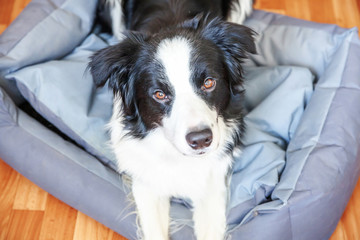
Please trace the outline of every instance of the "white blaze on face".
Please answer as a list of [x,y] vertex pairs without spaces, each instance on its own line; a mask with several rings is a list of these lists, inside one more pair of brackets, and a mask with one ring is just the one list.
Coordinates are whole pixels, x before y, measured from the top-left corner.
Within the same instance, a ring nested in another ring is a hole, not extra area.
[[[206,153],[217,148],[220,140],[219,128],[217,120],[218,116],[216,111],[208,106],[205,101],[196,94],[194,85],[191,82],[191,61],[192,47],[190,42],[184,38],[176,37],[175,38],[163,40],[159,45],[157,51],[157,58],[164,67],[165,73],[174,91],[174,97],[170,116],[163,119],[164,132],[167,139],[183,154],[188,155],[199,154],[199,152]],[[190,147],[186,140],[186,136],[189,132],[202,130],[205,128],[211,129],[213,136],[212,144],[208,148],[200,150],[195,150]]]

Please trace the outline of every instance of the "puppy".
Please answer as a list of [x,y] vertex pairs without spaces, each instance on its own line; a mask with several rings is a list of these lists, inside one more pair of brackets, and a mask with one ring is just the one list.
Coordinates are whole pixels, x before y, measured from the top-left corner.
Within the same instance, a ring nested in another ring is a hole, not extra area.
[[241,154],[240,147],[244,128],[242,103],[243,91],[243,76],[242,63],[249,53],[255,53],[254,32],[248,28],[231,22],[241,23],[252,10],[252,0],[110,0],[109,4],[113,33],[120,40],[119,44],[102,49],[92,56],[89,66],[95,85],[102,86],[107,83],[114,93],[113,115],[110,122],[112,147],[117,159],[119,172],[129,175],[132,180],[132,190],[136,205],[143,239],[148,240],[169,240],[169,215],[170,201],[172,197],[190,199],[193,207],[193,215],[195,234],[198,240],[219,240],[224,239],[226,232],[227,175],[232,164],[233,154]]

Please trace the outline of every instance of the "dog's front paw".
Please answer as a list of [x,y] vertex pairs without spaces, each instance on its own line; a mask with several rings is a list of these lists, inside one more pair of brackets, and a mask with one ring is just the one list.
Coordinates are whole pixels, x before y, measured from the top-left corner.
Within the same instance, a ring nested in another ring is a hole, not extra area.
[[204,223],[195,223],[195,233],[197,238],[195,239],[200,240],[224,240],[225,238],[226,228],[226,224],[225,217],[220,217],[223,219],[216,219],[215,221],[211,221],[209,217],[210,222],[208,221]]

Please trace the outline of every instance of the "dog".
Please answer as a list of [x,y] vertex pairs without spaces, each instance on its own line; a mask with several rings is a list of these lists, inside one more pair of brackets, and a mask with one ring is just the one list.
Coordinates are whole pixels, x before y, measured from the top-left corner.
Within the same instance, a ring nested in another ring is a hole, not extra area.
[[108,0],[113,34],[119,39],[119,43],[96,52],[90,59],[89,68],[96,86],[100,87],[107,84],[114,93],[113,112],[109,125],[112,148],[116,156],[119,172],[130,176],[132,182],[131,189],[135,201],[141,229],[140,238],[147,240],[169,240],[169,218],[170,201],[172,197],[189,199],[193,208],[194,232],[198,240],[220,240],[225,238],[226,232],[227,177],[232,165],[234,155],[241,155],[241,141],[244,131],[244,112],[242,102],[244,92],[242,64],[249,54],[257,53],[254,41],[254,31],[240,24],[252,10],[252,0]]

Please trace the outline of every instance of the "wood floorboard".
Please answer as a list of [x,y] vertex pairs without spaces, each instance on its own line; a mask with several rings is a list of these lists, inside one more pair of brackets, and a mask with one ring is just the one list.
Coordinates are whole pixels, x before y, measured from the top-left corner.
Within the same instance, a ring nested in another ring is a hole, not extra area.
[[[0,159],[0,240],[17,239],[56,239],[60,240],[75,239],[85,239],[90,240],[94,239],[117,240],[127,240],[106,227],[80,212],[63,203],[41,189],[19,174]],[[348,28],[355,27],[360,27],[360,0],[256,0],[255,8],[322,23],[338,24],[340,26]],[[360,240],[360,182],[359,182],[335,231],[330,239],[333,240]],[[31,0],[0,0],[0,35],[30,1]]]
[[9,25],[11,22],[11,14],[13,11],[14,1],[12,1],[0,0],[0,24],[4,25],[5,26]]
[[15,200],[13,205],[13,209],[20,210],[39,210],[44,211],[45,209],[46,203],[47,201],[48,193],[43,190],[36,185],[32,183],[32,182],[25,178],[20,178],[19,185],[16,193]]
[[78,211],[70,207],[64,203],[54,197],[50,195],[47,198],[44,217],[43,221],[41,225],[41,229],[39,239],[42,240],[50,239],[55,240],[69,239],[73,239],[76,224],[77,214]]
[[295,1],[286,1],[284,6],[285,10],[285,15],[286,15],[294,17],[299,17],[305,20],[311,20],[311,14],[309,10],[309,2],[306,0],[299,0]]
[[328,4],[329,2],[329,0],[318,0],[314,1],[309,1],[309,7],[311,20],[317,22],[333,23],[336,22],[336,18],[335,18],[333,6],[332,4]]
[[39,239],[40,234],[40,230],[39,226],[41,226],[43,219],[44,215],[44,211],[32,210],[12,210],[11,217],[9,227],[7,233],[6,239],[23,240],[35,239]]
[[20,177],[20,176],[16,171],[11,168],[0,159],[0,230],[1,228],[0,235],[0,239],[6,239],[7,234],[10,226],[10,221],[12,210],[13,203],[15,200],[16,193]]

